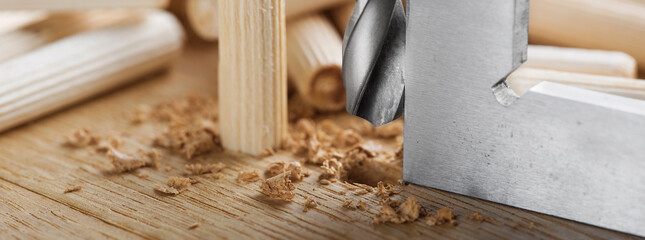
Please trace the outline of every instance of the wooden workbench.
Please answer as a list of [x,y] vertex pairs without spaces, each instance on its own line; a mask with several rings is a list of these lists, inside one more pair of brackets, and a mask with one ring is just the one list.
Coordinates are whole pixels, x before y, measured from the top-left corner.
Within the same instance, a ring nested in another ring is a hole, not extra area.
[[[372,194],[357,196],[347,193],[353,199],[361,199],[370,205],[369,211],[347,210],[340,207],[346,196],[338,195],[344,188],[342,183],[323,186],[316,183],[316,167],[308,167],[315,173],[297,186],[295,203],[283,203],[270,200],[259,192],[258,183],[238,184],[235,179],[239,170],[264,169],[268,162],[239,154],[221,153],[206,155],[207,162],[225,162],[230,167],[223,171],[225,177],[218,180],[206,178],[178,196],[161,195],[153,191],[154,185],[163,183],[169,176],[180,174],[186,161],[177,155],[165,154],[164,160],[175,168],[171,171],[144,169],[149,177],[138,177],[134,174],[108,174],[111,165],[103,155],[95,153],[91,148],[78,150],[61,146],[64,135],[83,126],[96,131],[120,130],[130,132],[133,137],[152,138],[156,128],[130,125],[127,119],[139,104],[152,104],[173,98],[181,98],[190,93],[211,96],[216,93],[217,45],[200,44],[188,47],[170,70],[152,75],[143,80],[4,133],[0,137],[0,239],[29,238],[100,239],[104,238],[131,239],[216,239],[220,238],[297,239],[394,239],[411,238],[438,239],[508,239],[531,238],[566,239],[635,239],[636,237],[536,213],[449,193],[412,185],[405,186],[399,198],[415,196],[425,208],[433,212],[444,206],[452,207],[458,216],[459,225],[455,227],[429,226],[419,221],[407,224],[373,224],[371,216],[379,210],[377,198]],[[477,210],[493,220],[480,223],[464,217]],[[319,203],[319,207],[303,212],[304,196],[310,196]],[[83,190],[66,194],[62,193],[68,184],[81,185]],[[189,229],[195,222],[201,224],[196,229]],[[274,159],[289,158],[278,154]]]

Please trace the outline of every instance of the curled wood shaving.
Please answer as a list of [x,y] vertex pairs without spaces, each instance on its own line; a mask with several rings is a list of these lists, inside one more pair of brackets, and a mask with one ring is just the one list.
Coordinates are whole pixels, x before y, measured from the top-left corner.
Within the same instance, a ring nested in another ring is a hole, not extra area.
[[276,199],[286,201],[292,201],[295,196],[294,189],[295,191],[296,187],[288,177],[292,174],[289,172],[285,172],[278,175],[265,180],[264,180],[260,186],[262,193],[273,199]]
[[380,212],[373,217],[374,222],[378,224],[383,223],[398,223],[412,222],[419,218],[420,212],[421,207],[415,197],[408,197],[404,203],[399,206],[396,211],[390,204],[383,204],[380,210]]
[[303,170],[302,165],[298,162],[291,162],[287,163],[283,161],[278,162],[272,162],[266,170],[265,170],[264,174],[266,178],[270,178],[277,175],[288,171],[291,172],[290,180],[294,182],[302,181],[302,180],[311,174],[307,171]]
[[349,129],[347,129],[338,133],[334,139],[332,144],[334,147],[343,148],[350,147],[360,143],[363,141],[362,137],[357,133],[353,130]]
[[337,181],[340,177],[340,170],[342,167],[342,163],[335,159],[336,158],[331,158],[333,159],[325,160],[323,163],[321,167],[322,171],[321,175],[319,177],[318,181],[321,182],[325,180],[329,182],[333,182]]
[[243,184],[255,182],[260,180],[261,179],[258,170],[254,170],[252,171],[248,171],[244,172],[244,171],[238,173],[237,179],[238,183],[243,183]]
[[79,148],[81,147],[85,147],[91,145],[94,141],[94,139],[91,134],[89,130],[85,128],[75,130],[66,136],[66,145]]
[[425,223],[431,226],[439,226],[443,225],[452,226],[450,227],[455,226],[457,225],[456,216],[452,211],[450,208],[446,207],[443,208],[438,210],[436,215],[430,215],[425,218]]
[[318,203],[314,200],[313,199],[306,196],[305,198],[305,202],[303,211],[306,212],[313,208],[316,208],[318,205]]
[[182,177],[176,177],[172,176],[166,181],[165,186],[157,185],[155,186],[154,190],[167,194],[177,195],[178,194],[184,191],[194,183],[196,183],[199,181],[191,179]]
[[382,198],[386,198],[399,193],[399,191],[395,190],[394,186],[390,184],[383,183],[382,181],[379,181],[377,184],[375,195]]
[[223,170],[226,166],[224,163],[220,163],[206,164],[203,165],[199,163],[195,164],[189,164],[185,165],[185,167],[184,171],[185,175],[200,175],[208,173],[218,173]]
[[64,193],[69,193],[79,191],[82,189],[82,186],[78,185],[70,185],[66,186],[66,187],[64,191]]

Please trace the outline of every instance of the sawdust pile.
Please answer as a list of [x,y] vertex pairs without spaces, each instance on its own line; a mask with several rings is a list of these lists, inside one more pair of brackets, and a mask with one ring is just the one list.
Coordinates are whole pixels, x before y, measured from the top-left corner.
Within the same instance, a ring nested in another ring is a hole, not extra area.
[[160,185],[156,185],[153,190],[163,193],[172,195],[176,195],[186,190],[193,184],[199,182],[196,180],[183,177],[173,177],[175,176],[171,177],[166,181],[165,186]]
[[275,199],[286,201],[292,201],[295,196],[294,189],[295,191],[296,187],[290,180],[291,172],[288,171],[273,177],[263,180],[260,186],[261,191],[270,198]]
[[383,203],[379,212],[373,218],[374,223],[378,224],[385,223],[397,223],[397,224],[409,222],[413,222],[419,218],[420,214],[421,207],[415,197],[408,197],[404,203],[399,205],[399,202],[387,201]]
[[255,170],[251,171],[243,171],[239,172],[237,178],[237,182],[240,183],[245,184],[259,181],[261,178],[258,170]]
[[424,220],[425,223],[431,226],[439,226],[444,225],[454,227],[452,226],[457,226],[456,216],[453,211],[449,208],[448,207],[444,207],[444,208],[439,209],[436,214],[437,215],[428,215]]

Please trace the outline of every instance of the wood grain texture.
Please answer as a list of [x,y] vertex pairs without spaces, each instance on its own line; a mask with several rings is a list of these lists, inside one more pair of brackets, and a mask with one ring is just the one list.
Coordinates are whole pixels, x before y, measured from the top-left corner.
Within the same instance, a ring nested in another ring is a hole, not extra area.
[[108,0],[110,1],[102,0],[58,0],[54,1],[46,0],[0,0],[0,10],[52,10],[56,11],[63,10],[93,9],[100,8],[163,8],[167,6],[169,0]]
[[635,59],[626,53],[614,51],[584,49],[534,45],[528,46],[528,60],[521,66],[524,67],[546,69],[570,72],[610,76],[629,78],[637,78],[637,64]]
[[140,19],[142,15],[136,11],[100,10],[89,11],[65,13],[53,13],[48,15],[45,19],[5,33],[0,34],[0,63],[9,59],[31,51],[65,37],[82,32],[105,27],[112,25],[133,22]]
[[219,72],[219,78],[220,124],[222,144],[227,149],[257,155],[267,148],[278,147],[287,132],[287,86],[286,63],[286,36],[284,10],[284,0],[251,0],[247,1],[229,0],[221,0],[219,4],[219,19],[220,37],[219,46],[221,46],[219,69],[226,69]]
[[534,44],[555,45],[570,47],[611,50],[625,52],[633,56],[638,62],[640,71],[645,70],[645,20],[645,2],[632,0],[530,0],[529,41]]
[[81,33],[48,45],[0,64],[0,126],[1,131],[56,110],[131,81],[142,75],[165,66],[177,55],[182,43],[182,31],[173,16],[161,11],[154,11],[144,14],[142,21]]
[[[3,203],[28,201],[24,198],[34,199],[35,204],[55,208],[41,202],[46,198],[67,206],[90,217],[147,239],[214,239],[218,238],[305,239],[521,239],[535,238],[550,239],[638,239],[632,236],[463,196],[411,185],[405,187],[401,197],[414,196],[431,212],[445,206],[453,208],[458,215],[459,227],[430,227],[420,222],[398,225],[375,225],[371,223],[371,215],[378,210],[374,195],[355,196],[350,193],[346,196],[338,195],[344,188],[342,183],[323,186],[314,183],[319,173],[314,167],[306,166],[315,172],[303,183],[297,183],[295,203],[272,202],[259,192],[258,183],[245,185],[238,184],[235,179],[239,170],[263,169],[269,162],[281,159],[290,160],[289,156],[281,155],[262,160],[242,155],[228,153],[206,155],[206,162],[223,162],[231,167],[224,170],[224,178],[219,180],[206,178],[178,196],[164,196],[153,192],[153,185],[163,183],[168,177],[180,174],[187,161],[178,156],[164,152],[164,161],[175,168],[171,171],[147,169],[140,170],[149,174],[149,178],[139,178],[133,174],[111,175],[104,172],[112,167],[106,158],[90,149],[74,149],[61,146],[64,134],[84,126],[96,132],[115,130],[128,131],[131,136],[144,142],[159,132],[162,126],[131,126],[128,120],[139,104],[153,104],[175,98],[182,98],[190,93],[208,96],[217,91],[217,72],[214,68],[218,60],[217,46],[202,46],[198,48],[187,48],[171,72],[148,76],[146,81],[142,81],[49,116],[0,135],[0,179],[11,182],[42,197],[2,191],[0,198]],[[34,225],[37,220],[52,225],[68,224],[65,220],[46,217],[39,219],[11,212],[0,215],[0,222],[19,221]],[[344,210],[341,206],[345,197],[367,201],[369,212]],[[464,218],[475,210],[494,219],[490,222],[478,223]],[[303,196],[309,196],[319,202],[320,206],[303,213]],[[67,183],[82,185],[82,190],[72,193],[62,194]],[[28,236],[39,236],[37,230],[23,227],[21,234]],[[92,236],[93,228],[76,229],[77,235]],[[65,215],[77,222],[87,221],[85,216]],[[328,116],[341,122],[350,116],[340,114]],[[187,228],[198,221],[201,227],[191,230]],[[116,238],[133,239],[114,232]],[[13,221],[9,215],[16,215]],[[33,216],[43,216],[43,212]]]
[[287,26],[287,59],[289,76],[291,81],[305,101],[309,104],[320,110],[327,111],[335,111],[344,109],[345,105],[345,91],[342,79],[342,40],[331,21],[322,14],[313,14],[290,20]]

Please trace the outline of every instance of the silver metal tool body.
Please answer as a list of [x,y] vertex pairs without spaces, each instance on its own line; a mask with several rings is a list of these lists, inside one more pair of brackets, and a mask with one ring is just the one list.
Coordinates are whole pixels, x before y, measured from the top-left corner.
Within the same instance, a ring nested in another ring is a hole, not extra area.
[[408,0],[408,20],[405,62],[405,87],[404,180],[409,182],[536,211],[638,235],[645,236],[645,102],[637,100],[546,82],[540,84],[519,98],[501,81],[525,60],[527,41],[528,0]]

